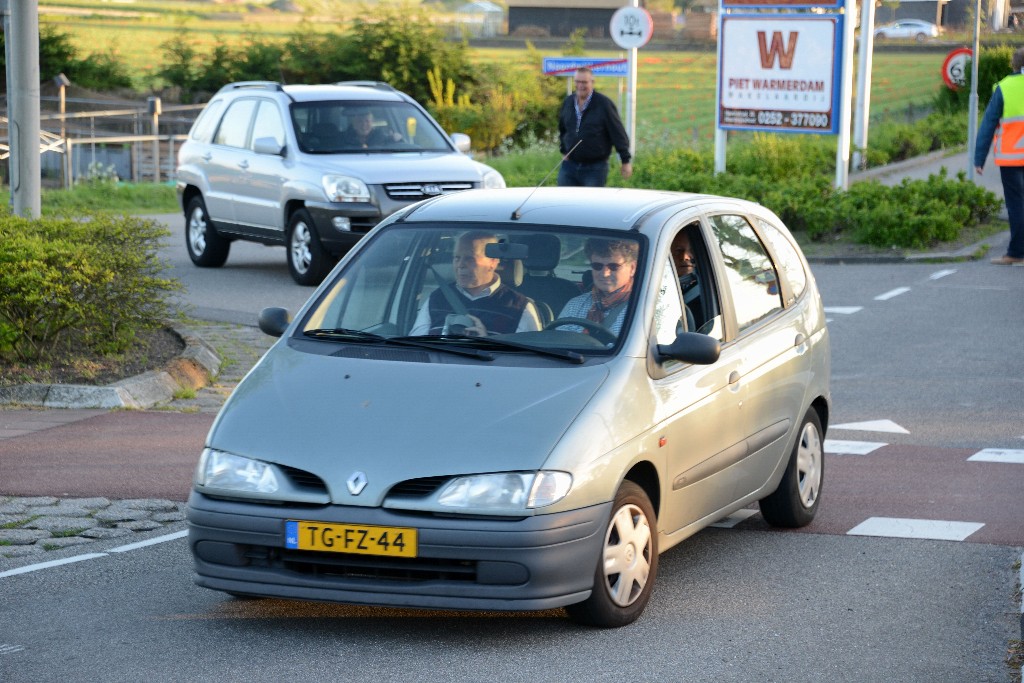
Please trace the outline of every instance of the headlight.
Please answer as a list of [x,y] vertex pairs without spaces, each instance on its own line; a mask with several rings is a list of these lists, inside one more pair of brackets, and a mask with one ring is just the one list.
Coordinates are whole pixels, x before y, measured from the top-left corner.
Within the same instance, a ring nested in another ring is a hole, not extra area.
[[501,174],[494,169],[484,173],[483,182],[483,187],[489,189],[502,189],[506,187],[506,184]]
[[541,471],[474,475],[456,478],[443,489],[439,496],[438,502],[444,506],[464,508],[482,508],[496,510],[518,510],[548,506],[562,499],[568,493],[573,479],[567,472]]
[[338,175],[323,175],[322,184],[328,200],[334,202],[370,202],[370,193],[365,183],[356,178]]
[[274,493],[278,491],[278,483],[275,473],[267,463],[211,449],[204,449],[195,473],[195,485],[200,486],[228,490],[264,493]]

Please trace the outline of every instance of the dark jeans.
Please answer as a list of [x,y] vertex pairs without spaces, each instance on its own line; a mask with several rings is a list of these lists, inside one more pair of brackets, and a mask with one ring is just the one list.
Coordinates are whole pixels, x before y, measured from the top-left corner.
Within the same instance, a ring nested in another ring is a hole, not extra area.
[[1010,241],[1005,255],[1015,258],[1024,258],[1024,166],[999,166],[1004,194],[1004,199],[1007,210],[1010,229]]
[[561,186],[578,186],[601,187],[605,186],[609,170],[609,161],[586,163],[580,163],[565,159],[561,164],[558,175],[557,184]]

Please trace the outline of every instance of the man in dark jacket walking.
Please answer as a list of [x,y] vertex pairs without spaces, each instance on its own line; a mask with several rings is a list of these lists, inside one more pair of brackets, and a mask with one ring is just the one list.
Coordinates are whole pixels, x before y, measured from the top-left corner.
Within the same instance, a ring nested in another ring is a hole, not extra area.
[[602,186],[606,185],[609,168],[609,159],[613,147],[618,152],[621,162],[621,176],[627,180],[632,174],[632,168],[628,137],[614,103],[607,97],[594,91],[594,77],[590,68],[582,67],[575,72],[574,80],[576,93],[566,97],[559,112],[559,130],[560,148],[563,158],[557,181],[559,186]]

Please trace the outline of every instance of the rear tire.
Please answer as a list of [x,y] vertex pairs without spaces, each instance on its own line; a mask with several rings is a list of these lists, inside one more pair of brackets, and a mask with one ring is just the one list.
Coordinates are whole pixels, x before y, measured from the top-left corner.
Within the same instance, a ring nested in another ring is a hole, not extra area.
[[292,216],[289,222],[287,252],[289,270],[294,280],[300,285],[315,286],[320,284],[333,265],[333,260],[322,246],[309,213],[304,209],[299,209]]
[[806,527],[814,518],[819,504],[824,468],[822,428],[817,412],[811,407],[804,418],[785,473],[776,491],[759,502],[762,517],[772,526],[788,528]]
[[633,482],[624,481],[616,495],[612,508],[612,513],[605,532],[601,555],[597,560],[592,592],[588,600],[565,607],[569,616],[578,623],[605,628],[621,627],[633,622],[641,615],[652,593],[658,567],[657,523],[652,504],[643,489]]
[[219,235],[210,219],[201,196],[196,196],[189,201],[185,214],[185,241],[190,258],[195,265],[201,267],[220,267],[226,262],[230,248],[230,241]]

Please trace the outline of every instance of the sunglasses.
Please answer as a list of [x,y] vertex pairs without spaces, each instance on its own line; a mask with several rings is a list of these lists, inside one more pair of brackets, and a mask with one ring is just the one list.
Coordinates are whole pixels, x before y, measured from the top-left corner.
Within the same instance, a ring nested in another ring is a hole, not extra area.
[[597,272],[601,272],[606,269],[606,268],[612,272],[616,272],[626,265],[626,263],[611,263],[591,262],[590,266],[593,271]]

